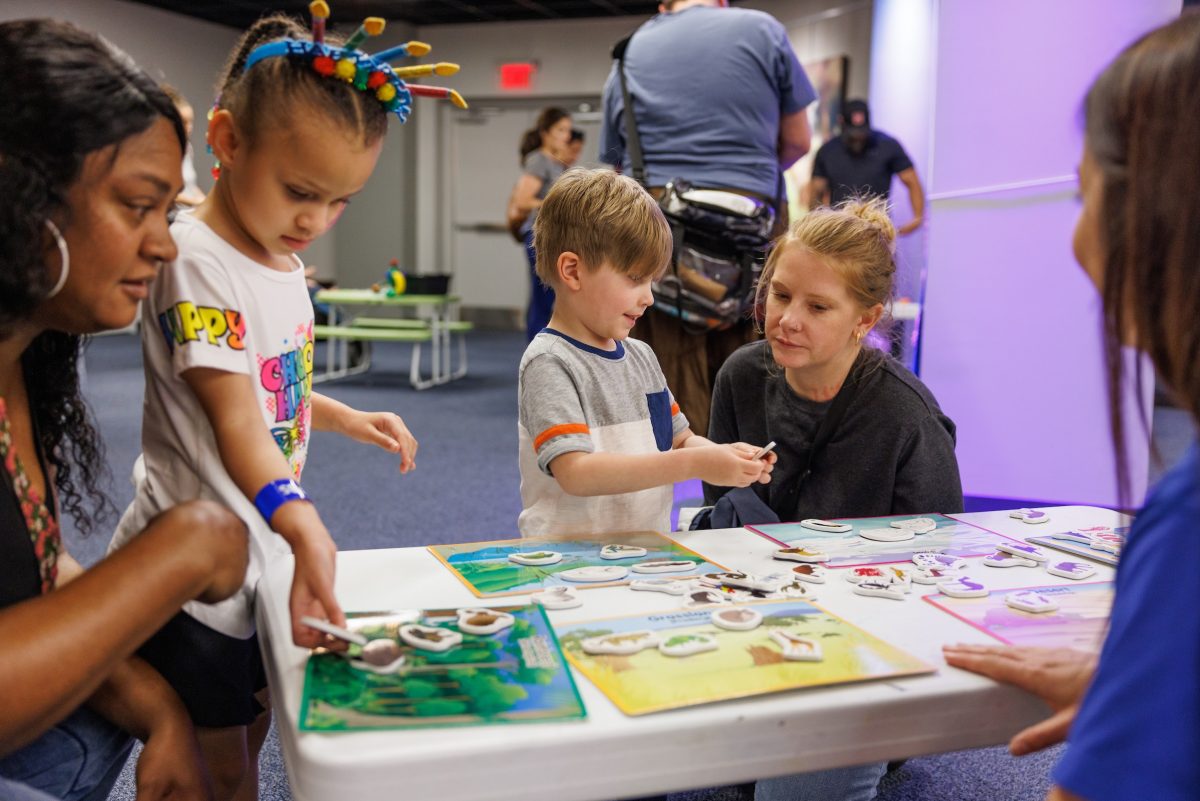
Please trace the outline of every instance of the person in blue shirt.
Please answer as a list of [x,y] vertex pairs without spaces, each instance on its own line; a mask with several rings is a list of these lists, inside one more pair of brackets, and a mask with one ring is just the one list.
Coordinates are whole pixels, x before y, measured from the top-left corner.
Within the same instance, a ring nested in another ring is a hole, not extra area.
[[[777,212],[776,235],[786,230],[781,174],[808,151],[812,137],[805,108],[817,97],[793,50],[783,25],[764,11],[727,7],[727,0],[667,0],[659,5],[660,13],[640,27],[628,41],[624,58],[626,78],[646,169],[646,184],[654,195],[673,179],[684,179],[696,187],[723,189],[753,196],[770,204]],[[660,307],[643,316],[631,334],[650,345],[662,365],[669,387],[695,431],[707,431],[713,382],[720,366],[735,349],[758,337],[749,319],[724,330],[698,331]],[[614,65],[603,91],[603,121],[599,138],[599,159],[629,172],[632,166],[624,125],[624,102],[618,71]]]
[[[1120,560],[1109,630],[1098,659],[1069,650],[954,645],[944,648],[947,663],[1017,685],[1042,697],[1055,712],[1050,718],[1018,734],[1009,745],[1014,754],[1029,753],[1067,738],[1066,754],[1054,770],[1050,801],[1140,799],[1178,801],[1200,799],[1200,596],[1200,448],[1195,444],[1151,493],[1131,529]],[[1176,403],[1200,423],[1200,336],[1194,318],[1200,307],[1200,193],[1200,114],[1200,14],[1190,14],[1148,34],[1127,48],[1095,81],[1086,99],[1086,142],[1079,169],[1082,209],[1074,236],[1074,253],[1102,297],[1112,431],[1123,501],[1129,485],[1121,402],[1128,378],[1121,346],[1135,346],[1146,354]],[[1132,383],[1138,385],[1145,377],[1139,370]]]

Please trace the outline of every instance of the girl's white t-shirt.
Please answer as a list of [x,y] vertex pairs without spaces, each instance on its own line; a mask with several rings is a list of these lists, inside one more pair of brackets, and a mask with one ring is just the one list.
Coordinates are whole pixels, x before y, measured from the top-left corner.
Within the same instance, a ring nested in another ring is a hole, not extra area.
[[176,261],[164,266],[142,308],[142,339],[146,382],[142,438],[143,453],[134,469],[135,498],[123,515],[109,549],[117,548],[141,532],[153,517],[179,503],[196,499],[211,499],[228,507],[245,522],[251,534],[249,566],[241,589],[229,599],[213,605],[190,601],[183,609],[209,627],[233,637],[246,638],[254,633],[253,601],[256,583],[268,561],[291,552],[285,540],[272,531],[225,470],[209,423],[197,399],[180,375],[198,366],[245,375],[251,380],[262,419],[299,481],[305,463],[310,432],[313,359],[313,311],[300,259],[290,273],[273,270],[246,257],[195,217],[184,212],[170,227],[179,251]]

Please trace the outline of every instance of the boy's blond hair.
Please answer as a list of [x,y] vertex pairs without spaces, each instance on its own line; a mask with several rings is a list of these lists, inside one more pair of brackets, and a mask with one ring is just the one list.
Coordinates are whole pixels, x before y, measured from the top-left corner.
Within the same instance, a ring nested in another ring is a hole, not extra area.
[[566,251],[576,253],[587,269],[596,270],[606,262],[619,273],[635,276],[658,276],[669,266],[672,253],[672,236],[665,218],[654,199],[635,181],[610,170],[577,168],[567,171],[557,179],[538,210],[533,227],[537,276],[549,286],[555,286],[558,256]]

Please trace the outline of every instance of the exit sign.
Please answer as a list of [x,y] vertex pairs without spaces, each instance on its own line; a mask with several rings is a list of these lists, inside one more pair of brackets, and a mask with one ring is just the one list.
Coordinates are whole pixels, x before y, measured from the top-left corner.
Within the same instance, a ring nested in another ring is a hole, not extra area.
[[538,65],[534,62],[509,62],[499,65],[499,85],[502,90],[511,91],[527,90],[531,88],[532,80]]

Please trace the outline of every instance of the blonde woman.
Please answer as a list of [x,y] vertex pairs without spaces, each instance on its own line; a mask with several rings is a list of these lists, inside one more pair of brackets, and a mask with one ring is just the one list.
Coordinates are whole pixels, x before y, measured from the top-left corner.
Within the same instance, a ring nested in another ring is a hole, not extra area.
[[[716,378],[708,437],[715,443],[776,441],[778,458],[771,483],[750,486],[780,520],[879,516],[928,512],[955,513],[964,508],[955,452],[955,427],[920,380],[885,352],[864,345],[865,338],[880,322],[894,290],[894,229],[883,200],[848,202],[834,209],[817,209],[796,222],[776,244],[759,283],[759,299],[765,310],[765,339],[744,345],[725,362]],[[881,763],[761,781],[756,787],[756,800],[817,798],[871,799],[885,766]],[[706,502],[713,503],[729,489],[705,485]]]

